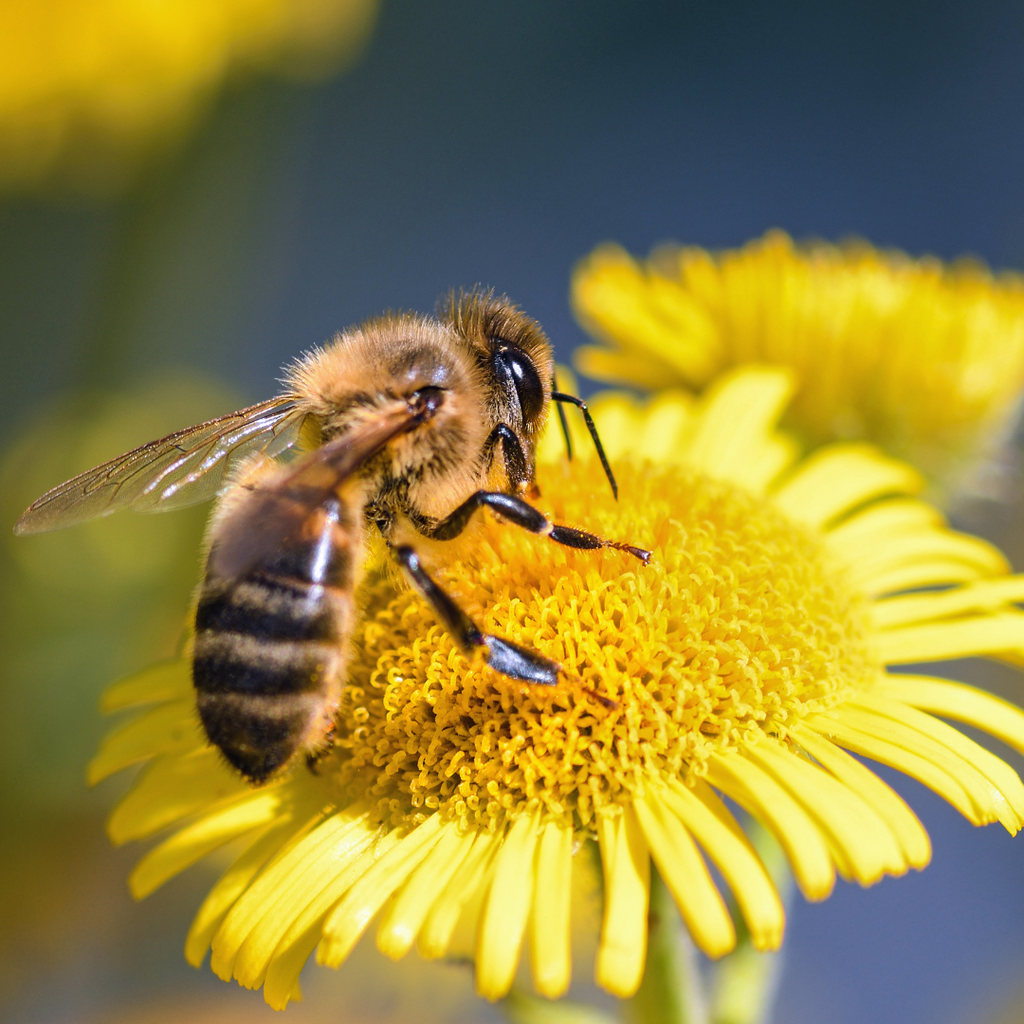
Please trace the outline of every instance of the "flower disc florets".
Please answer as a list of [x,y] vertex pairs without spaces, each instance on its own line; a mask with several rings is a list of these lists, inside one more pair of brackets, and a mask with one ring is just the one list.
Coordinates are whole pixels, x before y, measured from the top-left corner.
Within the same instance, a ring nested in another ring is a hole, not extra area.
[[[871,673],[863,610],[817,542],[771,507],[730,484],[652,465],[623,474],[621,506],[605,495],[599,467],[591,465],[560,481],[561,468],[552,468],[540,484],[556,518],[652,548],[649,567],[618,551],[576,552],[489,518],[474,539],[472,559],[445,567],[443,584],[483,628],[543,652],[566,667],[568,677],[560,688],[524,687],[464,658],[418,596],[380,579],[369,588],[373,614],[366,617],[343,707],[338,747],[326,770],[339,772],[353,798],[367,798],[380,818],[396,825],[437,809],[468,824],[498,830],[508,818],[541,806],[546,816],[573,816],[578,826],[591,827],[596,809],[640,795],[650,774],[685,779],[715,750],[726,750],[814,711],[829,710]],[[586,694],[587,688],[618,703],[610,709]]]

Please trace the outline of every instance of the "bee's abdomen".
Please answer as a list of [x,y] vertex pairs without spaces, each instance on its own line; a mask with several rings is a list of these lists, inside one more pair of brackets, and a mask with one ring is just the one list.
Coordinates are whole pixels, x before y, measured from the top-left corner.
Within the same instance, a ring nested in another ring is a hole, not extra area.
[[296,641],[264,640],[242,633],[208,633],[197,636],[193,660],[193,674],[196,687],[206,694],[221,693],[273,697],[321,691],[324,674],[332,665],[338,648],[326,644]]
[[263,572],[257,572],[225,591],[209,585],[204,587],[196,612],[196,632],[237,633],[267,641],[328,641],[337,639],[339,626],[323,586]]
[[219,747],[229,763],[254,783],[262,783],[290,761],[302,744],[311,715],[315,715],[318,702],[293,698],[284,701],[279,697],[260,697],[230,693],[208,693],[197,690],[197,707],[207,735],[214,744]]
[[339,527],[336,511],[329,508],[319,531],[288,546],[238,580],[227,583],[207,578],[196,609],[193,673],[199,714],[209,739],[220,748],[229,762],[252,781],[261,783],[301,751],[314,754],[328,743],[341,690],[346,658],[346,642],[354,621],[352,533]]
[[200,716],[207,733],[232,764],[253,781],[262,781],[288,761],[300,747],[311,747],[311,736],[330,727],[320,719],[333,714],[342,666],[343,639],[348,635],[351,606],[350,594],[326,587],[257,573],[225,591],[207,584],[197,607],[193,670]]

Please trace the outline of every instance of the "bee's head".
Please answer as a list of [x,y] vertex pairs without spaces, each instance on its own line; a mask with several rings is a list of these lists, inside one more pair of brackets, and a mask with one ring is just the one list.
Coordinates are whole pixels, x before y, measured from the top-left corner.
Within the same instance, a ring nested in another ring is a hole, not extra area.
[[[440,315],[472,349],[477,362],[490,384],[492,425],[505,424],[515,432],[520,442],[526,467],[518,485],[528,487],[533,486],[536,443],[552,401],[577,405],[581,411],[614,495],[618,495],[617,485],[593,421],[583,401],[555,390],[553,353],[551,345],[539,324],[504,297],[495,298],[492,293],[477,290],[457,295],[453,292],[441,306]],[[559,404],[559,414],[568,457],[572,458],[570,435],[564,412]]]
[[540,325],[504,297],[495,297],[492,293],[475,290],[468,293],[452,293],[440,304],[440,315],[467,347],[478,368],[486,390],[486,409],[491,428],[507,427],[518,441],[519,453],[510,454],[508,437],[503,444],[510,484],[517,489],[530,492],[533,487],[536,443],[545,421],[551,400],[554,372],[552,348]]
[[441,315],[470,346],[489,386],[491,409],[495,423],[502,422],[512,428],[531,451],[545,419],[550,402],[554,369],[552,348],[540,325],[504,297],[497,298],[488,292],[473,291],[457,295],[453,292],[441,306]]

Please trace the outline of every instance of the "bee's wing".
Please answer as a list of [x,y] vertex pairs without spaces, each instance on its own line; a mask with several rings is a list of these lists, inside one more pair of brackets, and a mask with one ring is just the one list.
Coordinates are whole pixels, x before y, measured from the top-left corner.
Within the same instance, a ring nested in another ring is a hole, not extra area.
[[269,553],[275,551],[298,533],[309,517],[337,492],[341,485],[391,440],[424,420],[424,412],[405,401],[394,401],[348,429],[343,434],[305,456],[294,466],[265,486],[257,485],[251,497],[240,503],[221,523],[210,556],[207,573],[226,582],[240,577]]
[[204,501],[214,495],[223,482],[225,472],[240,459],[260,451],[276,455],[296,444],[306,415],[293,398],[284,395],[174,433],[115,458],[56,487],[32,503],[15,525],[17,535],[44,532],[109,514],[125,507],[147,512],[171,510]]

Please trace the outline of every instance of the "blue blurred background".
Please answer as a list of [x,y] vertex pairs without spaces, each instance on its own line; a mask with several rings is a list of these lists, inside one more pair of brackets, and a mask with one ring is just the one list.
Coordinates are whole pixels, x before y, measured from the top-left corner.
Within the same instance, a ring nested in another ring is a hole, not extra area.
[[[667,239],[714,247],[735,246],[777,225],[798,238],[864,236],[874,243],[947,258],[972,253],[996,267],[1024,268],[1024,9],[1004,2],[644,2],[522,0],[515,4],[386,0],[363,58],[345,74],[315,86],[254,75],[229,83],[181,145],[145,166],[128,189],[104,200],[36,190],[0,196],[0,514],[9,525],[29,500],[66,476],[165,431],[270,395],[281,365],[342,327],[388,308],[428,309],[450,287],[483,283],[506,292],[545,325],[563,362],[584,338],[566,304],[569,268],[598,242],[614,238],[638,254]],[[0,902],[0,1015],[13,1022],[248,1021],[272,1016],[260,999],[185,966],[180,952],[188,920],[213,874],[197,869],[135,907],[123,880],[138,851],[109,851],[101,824],[119,784],[86,793],[82,775],[104,726],[94,708],[104,682],[173,651],[196,570],[202,511],[136,520],[126,516],[53,537],[0,541]],[[825,905],[794,905],[775,1020],[781,1024],[1024,1021],[1024,845],[995,827],[974,830],[925,789],[897,779],[934,838],[935,857],[927,872],[862,890],[843,884]],[[413,962],[393,967],[368,948],[338,974],[307,972],[308,1001],[287,1012],[293,1021],[421,1020],[428,1001],[437,1020],[498,1020],[497,1011],[473,1002],[465,971]],[[1020,500],[972,510],[970,520],[1024,566]],[[1022,678],[1007,669],[968,667],[971,677],[1024,704]]]

